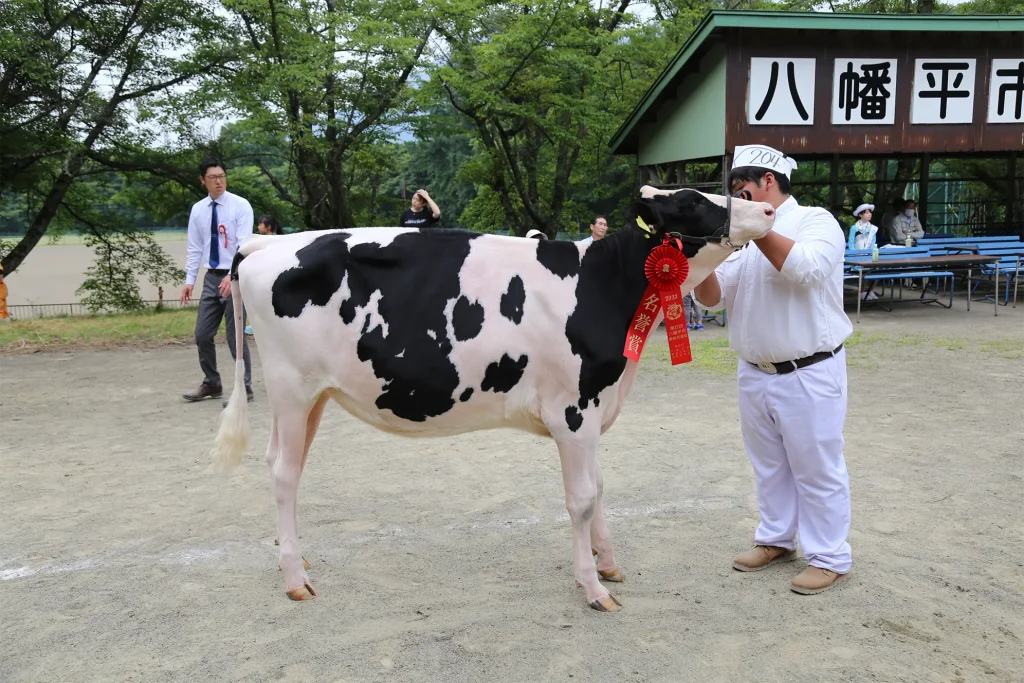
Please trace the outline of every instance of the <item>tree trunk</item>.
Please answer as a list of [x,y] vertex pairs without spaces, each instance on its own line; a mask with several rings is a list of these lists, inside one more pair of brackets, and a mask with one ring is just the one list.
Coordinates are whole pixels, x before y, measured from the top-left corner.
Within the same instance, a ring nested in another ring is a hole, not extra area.
[[37,245],[45,234],[52,220],[55,216],[68,190],[75,180],[83,164],[83,157],[79,154],[72,157],[54,184],[24,236],[12,250],[3,257],[2,264],[5,273],[10,274],[18,268],[27,256]]

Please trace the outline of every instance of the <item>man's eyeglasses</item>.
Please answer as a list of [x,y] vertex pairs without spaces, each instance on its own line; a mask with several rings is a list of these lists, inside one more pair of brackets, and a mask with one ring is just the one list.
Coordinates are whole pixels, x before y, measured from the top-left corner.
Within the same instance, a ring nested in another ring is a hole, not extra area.
[[203,177],[206,179],[213,181],[222,181],[226,179],[226,174],[219,174],[215,175],[209,174]]

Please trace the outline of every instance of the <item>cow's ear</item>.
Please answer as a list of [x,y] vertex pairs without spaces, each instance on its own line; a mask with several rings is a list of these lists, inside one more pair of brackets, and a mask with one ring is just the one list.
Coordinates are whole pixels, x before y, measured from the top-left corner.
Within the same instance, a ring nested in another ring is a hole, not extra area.
[[625,213],[625,217],[630,228],[637,229],[648,234],[653,235],[657,234],[661,228],[659,214],[654,204],[654,198],[650,199],[643,199],[632,202],[627,209]]

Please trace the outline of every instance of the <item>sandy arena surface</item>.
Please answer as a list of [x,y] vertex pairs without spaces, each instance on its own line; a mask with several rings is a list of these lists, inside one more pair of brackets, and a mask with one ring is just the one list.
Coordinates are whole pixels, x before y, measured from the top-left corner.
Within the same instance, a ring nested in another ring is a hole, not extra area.
[[904,306],[894,314],[869,312],[850,351],[847,459],[852,484],[854,570],[848,582],[820,596],[797,596],[787,589],[802,561],[747,575],[731,570],[732,556],[748,547],[758,518],[751,469],[740,440],[734,375],[692,366],[672,368],[665,362],[664,335],[647,352],[633,397],[600,448],[606,483],[604,502],[626,583],[611,586],[625,607],[618,615],[588,610],[572,579],[570,537],[554,443],[511,431],[477,433],[449,439],[407,440],[374,431],[331,405],[310,455],[298,500],[302,542],[320,598],[307,604],[288,601],[275,563],[273,498],[263,458],[269,423],[267,400],[257,368],[252,443],[242,468],[228,477],[207,472],[220,402],[187,405],[178,396],[200,380],[194,349],[173,348],[0,356],[0,682],[72,681],[667,681],[1024,681],[1024,410],[1024,308],[965,312]]
[[[86,278],[84,274],[95,262],[95,254],[92,249],[81,244],[50,244],[45,240],[31,252],[16,272],[6,279],[9,287],[8,305],[76,303],[82,298],[76,292]],[[180,234],[157,234],[158,243],[180,267],[184,268],[187,243]],[[159,291],[144,278],[140,282],[140,292],[144,300],[157,300]],[[164,289],[164,298],[176,300],[181,292],[181,285],[166,285]]]

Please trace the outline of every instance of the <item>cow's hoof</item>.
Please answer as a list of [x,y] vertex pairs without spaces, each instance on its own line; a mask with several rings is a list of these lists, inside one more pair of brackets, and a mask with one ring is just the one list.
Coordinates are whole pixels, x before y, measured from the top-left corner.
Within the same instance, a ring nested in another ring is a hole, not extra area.
[[[311,566],[309,562],[303,557],[303,566],[305,570],[307,570],[311,568]],[[283,571],[279,563],[278,568],[278,572]]]
[[624,576],[618,568],[604,570],[598,569],[598,573],[601,580],[612,582],[624,582]]
[[589,606],[596,611],[605,612],[617,612],[621,610],[622,606],[620,602],[613,596],[609,594],[589,603]]
[[309,583],[305,583],[304,586],[296,589],[290,590],[286,592],[289,598],[294,601],[301,601],[310,600],[318,596],[318,594],[315,590]]

